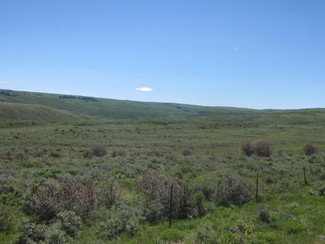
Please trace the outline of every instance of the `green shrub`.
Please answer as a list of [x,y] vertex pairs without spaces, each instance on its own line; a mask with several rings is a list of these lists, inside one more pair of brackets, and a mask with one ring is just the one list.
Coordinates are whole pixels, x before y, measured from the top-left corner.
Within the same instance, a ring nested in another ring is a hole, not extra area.
[[26,196],[26,200],[25,209],[28,213],[32,214],[36,214],[43,220],[50,220],[55,217],[58,213],[66,211],[73,211],[77,213],[81,218],[86,218],[88,214],[92,208],[95,202],[95,190],[92,181],[85,181],[84,184],[77,184],[75,181],[65,180],[61,182],[48,182],[36,188],[31,194]]
[[160,234],[160,238],[165,241],[172,242],[182,241],[183,240],[185,235],[184,234],[182,231],[175,229],[167,229]]
[[56,158],[60,158],[62,156],[60,152],[58,151],[51,151],[50,156]]
[[208,221],[200,222],[199,224],[196,231],[196,243],[201,243],[203,244],[208,243],[213,244],[217,243],[216,233],[216,229],[214,224],[210,221],[206,220]]
[[316,154],[312,154],[312,156],[311,154],[308,160],[309,163],[313,164],[318,163],[316,164],[321,164],[325,161],[324,160],[321,156]]
[[277,243],[278,241],[278,239],[275,233],[271,232],[257,232],[251,239],[250,243],[255,244],[270,244]]
[[242,144],[242,148],[241,148],[244,155],[250,156],[253,154],[255,154],[261,157],[270,157],[272,154],[272,148],[268,142],[264,141],[254,141],[256,142],[251,141],[247,141]]
[[143,219],[142,214],[142,210],[137,207],[130,206],[126,205],[123,205],[118,208],[114,208],[108,219],[100,224],[100,228],[104,231],[106,237],[110,238],[114,238],[119,236],[121,232],[126,232],[131,235],[134,235],[140,228],[140,224]]
[[303,149],[303,150],[306,156],[307,155],[311,155],[316,154],[318,153],[318,149],[314,144],[313,142],[306,144],[304,148]]
[[262,206],[257,215],[258,215],[258,219],[262,221],[262,222],[269,223],[277,221],[279,218],[279,214],[277,212],[270,210],[263,206]]
[[258,156],[263,157],[270,157],[272,153],[272,149],[269,143],[264,141],[259,141],[255,143],[254,148],[254,154],[255,152]]
[[206,212],[206,209],[204,205],[204,196],[202,192],[199,191],[194,194],[192,194],[190,205],[193,209],[194,210],[193,212],[195,216],[199,217],[203,216]]
[[118,157],[116,156],[122,157],[126,156],[126,152],[122,150],[114,150],[111,155],[113,158]]
[[62,244],[66,243],[66,240],[65,233],[62,229],[61,223],[55,223],[47,227],[45,234],[45,243],[52,244]]
[[107,154],[107,150],[104,145],[98,144],[94,144],[90,149],[86,150],[83,156],[86,158],[92,158],[94,156],[101,157],[106,155]]
[[24,167],[29,168],[33,168],[33,167],[37,168],[41,168],[43,165],[42,161],[40,160],[42,159],[37,158],[34,158],[20,162],[20,166],[21,165]]
[[[235,220],[235,222],[230,225],[228,229],[229,230],[227,243],[250,243],[250,236],[253,232],[253,225],[246,214],[244,212],[241,217]],[[224,243],[225,240],[221,240],[221,243]],[[225,238],[225,237],[226,236],[222,237]]]
[[0,232],[4,231],[8,231],[11,227],[13,217],[10,210],[8,206],[4,205],[1,201],[0,203]]
[[47,229],[46,225],[42,224],[38,224],[32,223],[28,221],[24,221],[20,224],[19,229],[21,231],[21,235],[19,239],[19,243],[21,244],[30,243],[39,243],[45,240],[46,229]]
[[106,179],[106,180],[102,182],[102,186],[100,188],[98,195],[99,201],[109,208],[111,207],[119,200],[120,196],[120,188],[118,184],[112,179]]
[[20,232],[21,230],[21,235],[19,239],[18,243],[22,244],[31,243],[40,243],[57,244],[61,244],[66,243],[66,240],[65,233],[62,229],[61,223],[56,222],[50,225],[32,223],[28,221],[22,222],[19,228]]
[[13,181],[15,180],[11,177],[2,177],[4,178],[0,179],[0,194],[15,193],[17,192],[16,188],[13,185]]
[[103,145],[99,144],[94,144],[96,145],[93,145],[91,149],[94,155],[98,157],[101,157],[106,155],[107,154],[107,150]]
[[297,221],[295,220],[288,219],[284,220],[280,220],[276,222],[272,225],[275,225],[273,226],[281,230],[285,231],[290,234],[296,234],[302,232],[306,230],[306,228],[304,225]]
[[228,173],[224,178],[220,180],[217,191],[217,200],[220,205],[227,205],[230,203],[237,204],[235,205],[240,205],[245,203],[251,200],[252,196],[252,186],[250,185],[245,181],[237,176]]
[[246,141],[248,142],[244,142],[242,145],[242,149],[241,147],[243,154],[244,154],[248,156],[251,156],[254,152],[254,147],[253,142],[249,141]]
[[193,186],[195,191],[199,191],[202,192],[206,200],[210,200],[210,201],[214,199],[217,190],[217,186],[215,178],[207,177],[202,179],[195,181]]
[[168,215],[169,209],[171,185],[173,184],[173,216],[176,217],[185,214],[183,211],[186,207],[187,203],[183,190],[177,182],[168,177],[164,177],[152,172],[146,172],[142,177],[141,181],[139,182],[139,186],[142,191],[144,191],[145,199],[145,215],[148,221],[153,221],[160,220],[166,218]]
[[185,156],[189,156],[193,154],[193,152],[189,149],[184,149],[183,152],[184,157]]
[[83,156],[86,158],[92,158],[94,155],[93,151],[91,149],[87,149],[89,150],[86,150]]
[[73,236],[77,236],[78,231],[80,228],[82,224],[82,221],[80,217],[75,214],[77,213],[70,211],[65,211],[60,213],[56,215],[57,223],[58,221],[61,225],[61,228],[70,236],[75,237]]

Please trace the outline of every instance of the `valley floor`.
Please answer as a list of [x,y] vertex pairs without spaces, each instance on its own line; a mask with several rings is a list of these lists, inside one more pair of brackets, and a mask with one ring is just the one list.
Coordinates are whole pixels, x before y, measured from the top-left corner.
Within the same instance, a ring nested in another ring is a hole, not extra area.
[[[325,243],[325,129],[323,124],[252,124],[214,123],[197,120],[193,122],[179,122],[161,123],[154,121],[128,123],[106,122],[90,124],[63,124],[37,125],[25,127],[9,127],[0,129],[0,243],[282,243]],[[262,140],[272,147],[271,157],[258,156],[254,152],[250,157],[242,153],[242,146],[247,140],[255,145]],[[310,142],[318,149],[318,153],[306,155],[303,149]],[[172,220],[170,229],[169,224],[170,215]]]

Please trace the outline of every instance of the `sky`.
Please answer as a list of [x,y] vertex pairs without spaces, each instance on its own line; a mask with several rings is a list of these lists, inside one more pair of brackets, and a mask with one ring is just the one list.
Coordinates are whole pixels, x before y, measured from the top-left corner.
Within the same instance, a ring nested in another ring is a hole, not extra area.
[[0,89],[4,89],[78,95],[138,101],[171,102],[211,106],[224,106],[263,109],[287,109],[325,107],[325,0],[319,0],[133,0],[0,0]]

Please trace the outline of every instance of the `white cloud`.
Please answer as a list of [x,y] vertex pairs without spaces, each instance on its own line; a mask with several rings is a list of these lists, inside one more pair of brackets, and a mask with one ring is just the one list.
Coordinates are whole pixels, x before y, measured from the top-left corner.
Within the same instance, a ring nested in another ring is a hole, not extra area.
[[139,87],[141,88],[136,88],[137,91],[146,92],[150,92],[154,89],[153,88],[147,87]]

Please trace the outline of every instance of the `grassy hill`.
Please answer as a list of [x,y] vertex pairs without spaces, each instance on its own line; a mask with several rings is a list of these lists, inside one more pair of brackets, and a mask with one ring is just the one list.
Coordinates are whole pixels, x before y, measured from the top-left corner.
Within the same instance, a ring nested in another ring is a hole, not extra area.
[[71,120],[75,120],[81,118],[67,111],[57,110],[46,106],[33,104],[22,104],[16,103],[0,102],[0,118],[3,118],[15,120],[15,119],[22,120],[37,120],[52,121]]
[[134,101],[120,100],[97,98],[81,96],[38,93],[4,90],[0,90],[0,102],[31,104],[37,104],[56,109],[69,111],[79,115],[82,115],[88,117],[97,117],[114,119],[133,118],[138,118],[161,117],[180,115],[186,115],[203,114],[215,112],[251,112],[255,110],[235,108],[219,107],[209,107],[188,105],[169,103],[136,102]]
[[[323,243],[325,230],[325,109],[279,110],[262,110],[124,101],[87,97],[0,90],[0,243],[109,243],[120,244],[129,243],[160,244],[177,243],[191,244],[196,243],[250,243],[254,244],[279,243]],[[252,145],[253,154],[242,153],[242,145]],[[305,152],[306,145],[315,149],[312,153]],[[172,228],[168,228],[170,214],[172,218]],[[269,153],[262,155],[257,153],[258,149]],[[174,205],[170,212],[170,202]],[[169,194],[173,188],[173,197]]]
[[50,94],[7,90],[0,90],[0,121],[16,120],[17,121],[23,120],[52,121],[91,120],[102,121],[102,119],[111,120],[116,120],[127,119],[130,123],[139,122],[143,122],[157,124],[180,123],[195,122],[200,123],[204,121],[206,127],[225,126],[240,126],[245,127],[258,126],[262,124],[266,124],[278,126],[293,124],[320,124],[325,123],[325,109],[278,110],[258,110],[241,108],[223,107],[214,107],[169,103],[139,102],[133,101],[108,99],[71,95]]

